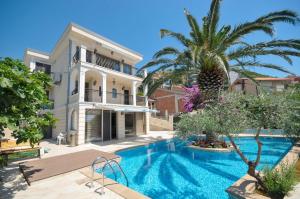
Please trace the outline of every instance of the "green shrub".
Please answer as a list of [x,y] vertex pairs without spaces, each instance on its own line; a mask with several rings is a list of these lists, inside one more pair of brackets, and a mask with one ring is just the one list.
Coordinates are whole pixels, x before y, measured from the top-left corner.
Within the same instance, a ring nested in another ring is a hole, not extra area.
[[288,165],[284,163],[282,163],[279,169],[272,169],[269,167],[265,167],[263,170],[263,182],[267,190],[266,190],[269,196],[275,199],[279,199],[284,198],[284,197],[289,191],[293,190],[293,187],[296,183],[296,178],[295,165]]

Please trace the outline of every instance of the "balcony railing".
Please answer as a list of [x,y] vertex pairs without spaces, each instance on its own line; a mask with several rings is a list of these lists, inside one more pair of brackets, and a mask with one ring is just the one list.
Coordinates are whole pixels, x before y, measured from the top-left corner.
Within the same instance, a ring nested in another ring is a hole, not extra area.
[[107,100],[106,98],[107,103],[116,104],[122,104],[129,105],[133,105],[133,96],[128,94],[118,93],[111,92],[107,92],[106,96]]
[[145,97],[142,96],[138,96],[137,94],[136,99],[136,105],[141,106],[145,106],[146,105],[145,102]]
[[84,101],[89,102],[102,102],[102,92],[98,90],[92,89],[85,89]]
[[[112,104],[116,104],[133,105],[133,95],[126,94],[122,93],[106,92],[106,102]],[[86,102],[102,102],[102,91],[91,89],[85,89],[85,97],[84,97]],[[145,106],[145,97],[141,96],[136,96],[136,105],[139,106]]]
[[[113,70],[127,74],[143,78],[144,76],[143,72],[137,73],[138,69],[138,68],[132,66],[114,59],[108,57],[100,54],[96,52],[94,52],[87,50],[86,57],[86,62],[90,63]],[[73,56],[73,61],[74,63],[78,63],[80,60],[80,48],[78,47],[77,46],[76,51]]]

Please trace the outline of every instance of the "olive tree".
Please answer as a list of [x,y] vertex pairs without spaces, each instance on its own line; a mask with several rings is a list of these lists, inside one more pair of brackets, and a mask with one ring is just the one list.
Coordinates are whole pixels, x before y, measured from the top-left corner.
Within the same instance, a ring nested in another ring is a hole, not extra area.
[[46,111],[42,112],[40,111],[46,106],[51,104],[46,93],[45,88],[51,86],[51,80],[49,76],[42,72],[31,72],[21,61],[8,58],[0,59],[0,135],[4,136],[4,129],[7,128],[13,131],[13,136],[17,139],[17,143],[29,141],[31,148],[43,138],[42,129],[54,123],[54,119],[51,113]]
[[[275,95],[268,93],[264,93],[258,96],[248,95],[244,95],[237,93],[225,93],[219,100],[218,102],[204,108],[204,109],[193,115],[184,115],[178,124],[178,130],[177,135],[182,137],[191,135],[200,131],[213,131],[225,135],[229,138],[231,144],[244,162],[248,165],[248,169],[247,173],[257,179],[258,183],[264,188],[265,188],[260,176],[256,169],[260,161],[263,143],[260,140],[261,128],[283,129],[287,126],[286,123],[291,112],[291,107],[286,99],[286,94],[281,94]],[[257,129],[254,138],[256,141],[258,148],[257,154],[255,160],[248,159],[235,143],[234,137],[246,129],[246,128]]]

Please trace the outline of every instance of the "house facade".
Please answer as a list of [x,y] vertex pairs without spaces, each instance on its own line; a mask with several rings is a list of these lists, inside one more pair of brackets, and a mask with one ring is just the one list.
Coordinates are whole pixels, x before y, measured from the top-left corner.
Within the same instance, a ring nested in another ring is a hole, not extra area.
[[279,92],[283,91],[288,88],[288,86],[293,84],[300,83],[300,77],[296,76],[290,76],[282,78],[270,77],[258,77],[253,79],[258,83],[256,84],[255,82],[248,78],[239,78],[234,81],[231,86],[232,91],[239,91],[244,93],[257,95],[258,94],[260,89],[261,89],[268,92]]
[[[70,23],[50,54],[30,49],[25,50],[24,63],[32,70],[42,70],[51,75],[53,80],[53,86],[47,90],[50,100],[54,101],[54,106],[52,110],[54,117],[58,120],[52,130],[52,137],[56,137],[59,133],[63,132],[76,137],[76,143],[81,144],[96,140],[100,140],[104,141],[114,139],[121,139],[126,136],[142,134],[146,134],[149,130],[149,115],[151,110],[148,107],[148,99],[144,96],[137,96],[137,91],[147,73],[145,70],[140,74],[136,73],[137,69],[134,66],[143,59],[140,54],[84,28],[76,24]],[[147,93],[147,85],[144,89],[144,93]]]

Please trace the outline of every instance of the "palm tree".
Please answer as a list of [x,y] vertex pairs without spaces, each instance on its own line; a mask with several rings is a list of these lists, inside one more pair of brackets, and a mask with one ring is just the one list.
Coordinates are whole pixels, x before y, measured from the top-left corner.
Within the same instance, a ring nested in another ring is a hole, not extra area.
[[[277,21],[295,25],[299,20],[297,13],[288,10],[276,11],[260,17],[253,21],[244,23],[233,27],[229,25],[218,26],[220,10],[220,0],[212,0],[209,12],[202,20],[201,28],[195,19],[189,12],[185,10],[185,14],[190,28],[190,36],[187,37],[183,34],[164,29],[160,29],[161,37],[172,37],[179,41],[183,46],[183,50],[172,47],[166,47],[155,53],[152,60],[141,68],[140,70],[148,68],[154,68],[142,82],[149,85],[148,96],[167,80],[176,81],[188,78],[192,76],[196,77],[196,81],[199,85],[199,87],[207,100],[215,99],[229,79],[229,72],[233,71],[252,79],[252,77],[248,75],[251,67],[260,67],[273,69],[292,74],[284,67],[275,64],[262,62],[258,58],[268,55],[278,56],[286,60],[288,64],[292,64],[291,56],[300,56],[300,40],[296,39],[282,40],[273,39],[273,40],[251,44],[243,41],[243,37],[255,32],[261,31],[273,37],[274,33],[274,25]],[[163,77],[165,78],[155,79],[155,74],[159,73],[166,70],[169,72]]]

